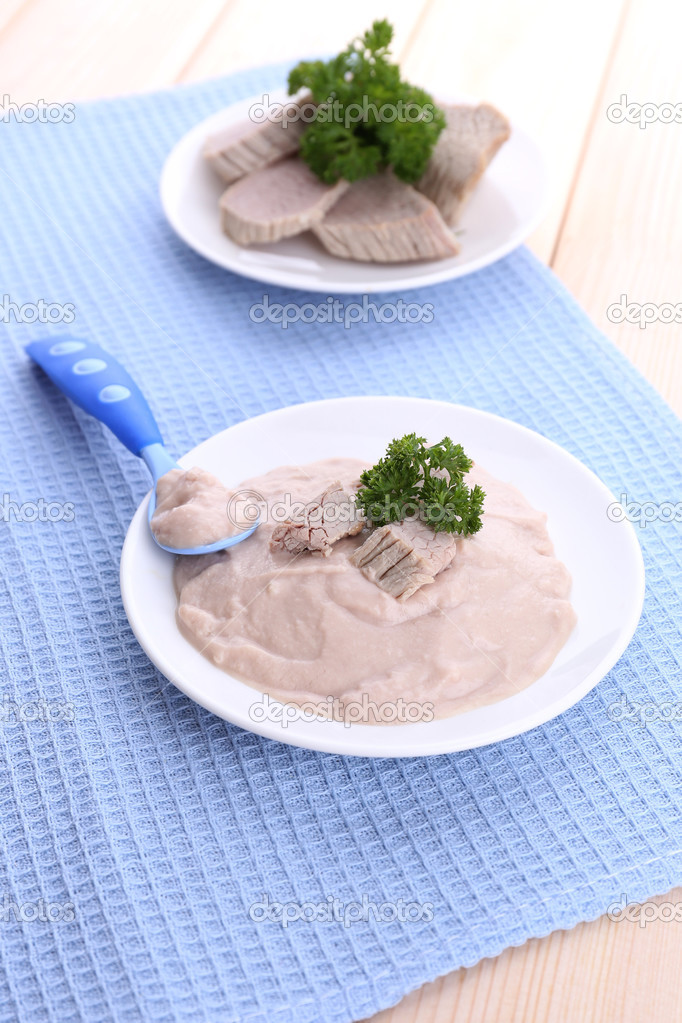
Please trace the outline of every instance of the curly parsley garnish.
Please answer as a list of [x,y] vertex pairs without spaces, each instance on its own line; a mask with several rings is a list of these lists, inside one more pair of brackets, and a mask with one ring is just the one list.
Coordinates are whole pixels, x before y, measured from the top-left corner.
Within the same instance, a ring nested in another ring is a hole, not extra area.
[[374,21],[370,30],[330,61],[301,62],[289,73],[288,84],[290,95],[307,87],[318,107],[315,119],[308,125],[301,139],[301,157],[324,183],[333,184],[341,178],[351,182],[377,173],[386,167],[391,167],[396,176],[404,182],[413,183],[422,176],[439,135],[445,125],[445,116],[427,92],[401,80],[399,66],[389,61],[389,47],[394,30],[387,20]]
[[482,526],[481,516],[485,493],[477,483],[470,489],[464,481],[464,476],[472,467],[473,463],[466,455],[461,445],[453,443],[449,437],[445,437],[437,444],[427,446],[424,438],[412,433],[390,443],[384,457],[370,469],[363,471],[360,477],[362,486],[355,500],[375,526],[418,516],[436,532],[444,531],[465,536],[477,532]]

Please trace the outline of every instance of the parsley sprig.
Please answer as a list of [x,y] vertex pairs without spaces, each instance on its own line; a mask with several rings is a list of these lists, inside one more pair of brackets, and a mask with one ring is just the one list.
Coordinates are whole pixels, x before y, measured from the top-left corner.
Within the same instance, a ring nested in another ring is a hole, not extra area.
[[372,28],[330,61],[303,61],[291,70],[288,80],[289,94],[307,88],[318,107],[315,118],[304,131],[301,141],[301,156],[315,174],[328,185],[342,178],[351,182],[377,173],[390,166],[397,177],[408,183],[416,182],[424,172],[434,146],[445,124],[445,116],[427,92],[402,80],[399,66],[390,61],[388,53],[394,30],[387,20],[373,22]]
[[472,467],[473,463],[466,455],[462,447],[446,437],[436,444],[427,447],[425,438],[412,433],[390,442],[384,457],[370,469],[363,471],[360,477],[362,485],[355,500],[375,526],[418,516],[436,532],[444,531],[465,536],[477,532],[482,526],[481,516],[485,493],[478,484],[470,488],[464,481],[464,476]]

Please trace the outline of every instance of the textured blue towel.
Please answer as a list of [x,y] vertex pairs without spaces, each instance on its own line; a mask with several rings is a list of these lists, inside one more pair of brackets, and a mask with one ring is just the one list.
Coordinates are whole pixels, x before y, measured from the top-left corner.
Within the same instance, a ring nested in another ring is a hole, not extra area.
[[[598,916],[623,893],[635,901],[682,881],[682,754],[679,722],[613,715],[608,708],[626,694],[630,704],[681,703],[680,523],[651,522],[641,533],[648,573],[646,609],[636,636],[615,670],[574,709],[531,733],[475,752],[406,761],[353,759],[299,750],[238,730],[191,703],[152,668],[127,626],[118,587],[118,557],[129,519],[148,486],[146,471],[102,427],[75,409],[27,363],[22,345],[60,327],[18,323],[38,301],[74,305],[75,320],[67,329],[101,342],[124,362],[146,391],[170,446],[179,453],[240,418],[304,400],[358,393],[409,394],[469,403],[529,425],[575,453],[613,489],[639,502],[679,500],[682,445],[678,421],[544,268],[524,249],[472,277],[408,295],[411,301],[434,303],[432,324],[256,325],[247,314],[253,302],[301,297],[224,273],[186,249],[164,222],[156,190],[164,156],[185,129],[222,105],[281,83],[280,68],[153,95],[78,107],[72,124],[0,123],[2,345],[2,578],[0,629],[3,661],[1,745],[0,1021],[177,1021],[181,1023],[312,1023],[356,1020],[392,1003],[427,979],[547,932]],[[419,921],[297,922],[253,921],[248,910],[264,896],[281,903],[411,903],[434,905]]]

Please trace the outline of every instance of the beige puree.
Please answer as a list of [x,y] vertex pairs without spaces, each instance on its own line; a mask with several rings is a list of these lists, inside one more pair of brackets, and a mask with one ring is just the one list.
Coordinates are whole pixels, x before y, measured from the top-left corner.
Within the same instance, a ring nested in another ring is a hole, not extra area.
[[218,479],[207,471],[193,466],[190,470],[172,469],[159,478],[156,487],[157,504],[151,520],[151,528],[158,542],[167,547],[178,549],[206,546],[233,535],[238,530],[228,517],[228,504],[231,494]]
[[432,704],[435,717],[443,717],[508,697],[530,685],[549,668],[573,628],[576,617],[569,600],[571,578],[565,566],[554,557],[544,514],[532,508],[519,491],[475,466],[466,482],[481,484],[486,493],[482,529],[475,535],[457,540],[457,553],[450,566],[403,603],[382,590],[348,561],[349,555],[368,537],[368,531],[337,541],[329,557],[270,549],[269,542],[282,501],[312,501],[334,480],[355,488],[365,462],[334,458],[299,467],[285,466],[243,483],[240,490],[255,491],[263,496],[262,523],[253,536],[229,551],[196,557],[178,557],[175,572],[179,625],[186,637],[220,668],[260,690],[289,701],[321,703],[328,696],[348,702],[370,700],[379,705],[402,701]]

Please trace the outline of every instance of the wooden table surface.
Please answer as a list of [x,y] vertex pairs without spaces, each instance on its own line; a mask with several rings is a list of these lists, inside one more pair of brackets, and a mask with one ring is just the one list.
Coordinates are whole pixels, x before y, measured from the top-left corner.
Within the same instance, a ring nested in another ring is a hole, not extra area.
[[[553,181],[553,199],[547,216],[528,244],[554,271],[600,327],[679,413],[682,409],[682,325],[664,322],[671,304],[682,303],[682,125],[671,119],[668,105],[682,102],[682,62],[679,58],[682,6],[655,0],[578,0],[559,5],[547,0],[484,0],[477,4],[455,0],[349,0],[324,6],[317,0],[299,0],[294,6],[277,0],[4,0],[0,10],[0,93],[15,102],[56,102],[112,96],[225,74],[246,67],[339,49],[377,17],[389,17],[396,29],[395,48],[408,78],[436,93],[458,91],[490,100],[531,130],[545,151]],[[682,924],[655,920],[642,929],[636,922],[603,919],[525,945],[435,981],[373,1019],[373,1023],[625,1023],[682,1019],[682,993],[678,982]],[[623,296],[626,303],[649,304],[651,323],[612,322],[606,311]],[[624,97],[662,115],[650,124],[606,115],[609,107]],[[682,888],[664,898],[682,903]]]

